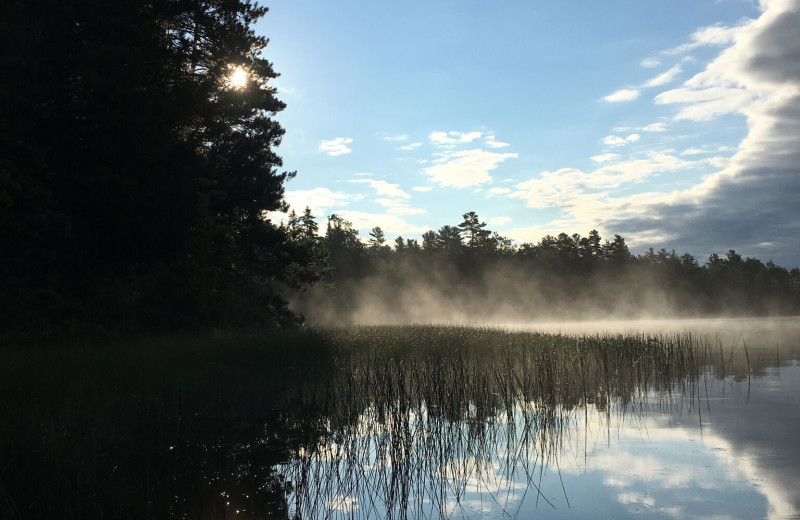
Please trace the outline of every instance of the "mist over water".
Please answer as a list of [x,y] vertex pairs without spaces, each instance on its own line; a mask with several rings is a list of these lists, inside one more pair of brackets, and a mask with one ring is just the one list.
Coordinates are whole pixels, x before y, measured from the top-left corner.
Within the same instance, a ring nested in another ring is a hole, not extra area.
[[[644,328],[647,320],[672,320],[735,317],[757,314],[761,316],[780,316],[793,309],[784,303],[768,297],[757,300],[735,287],[699,293],[685,281],[634,269],[593,273],[582,276],[553,276],[528,272],[522,268],[477,269],[472,273],[442,268],[433,264],[387,273],[312,287],[308,292],[293,296],[292,307],[305,315],[309,323],[322,325],[339,324],[370,325],[420,323],[485,325],[494,326],[545,324],[572,322],[625,323],[635,319]],[[676,321],[674,328],[681,329]]]

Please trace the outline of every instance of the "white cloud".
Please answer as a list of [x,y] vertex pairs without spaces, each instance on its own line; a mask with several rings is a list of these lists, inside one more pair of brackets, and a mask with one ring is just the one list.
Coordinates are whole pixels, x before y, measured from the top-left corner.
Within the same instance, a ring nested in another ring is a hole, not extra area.
[[458,144],[469,143],[481,137],[482,133],[480,132],[470,132],[464,133],[456,131],[445,132],[441,131],[433,132],[429,135],[430,141],[438,146],[447,147],[452,147]]
[[603,139],[603,143],[610,146],[620,146],[635,142],[640,139],[640,135],[635,133],[627,136],[623,138],[623,137],[612,135],[607,136]]
[[735,41],[737,34],[742,26],[746,26],[751,20],[744,20],[740,25],[736,26],[728,27],[717,25],[700,28],[691,35],[691,42],[663,51],[662,54],[669,55],[681,54],[702,46],[720,46],[727,45]]
[[628,143],[624,138],[618,136],[610,135],[603,138],[603,143],[610,146],[620,146]]
[[430,186],[416,186],[411,188],[413,191],[422,192],[426,192],[430,191],[434,188]]
[[683,71],[680,65],[675,65],[675,66],[653,78],[644,83],[642,86],[647,88],[652,87],[660,86],[668,83],[672,81],[675,77]]
[[480,185],[491,181],[490,171],[495,169],[499,164],[507,159],[519,157],[517,153],[501,153],[491,152],[479,149],[468,150],[446,153],[434,161],[435,165],[427,167],[423,171],[430,176],[432,181],[443,186],[451,186],[461,188]]
[[622,493],[618,495],[617,500],[622,504],[641,504],[652,508],[655,504],[655,499],[651,496],[633,492],[629,492],[627,493]]
[[513,220],[509,217],[502,216],[500,217],[489,218],[488,223],[491,226],[496,226],[501,227],[512,221]]
[[409,136],[406,134],[399,134],[397,135],[391,135],[385,136],[384,135],[383,140],[392,142],[403,141],[407,140]]
[[342,192],[335,192],[327,188],[322,187],[318,187],[307,190],[296,190],[286,191],[284,197],[287,203],[294,209],[299,212],[303,211],[306,206],[310,207],[315,214],[336,206],[347,205],[350,201],[364,198],[361,196],[356,196]]
[[367,184],[376,191],[378,195],[383,195],[388,197],[408,199],[412,196],[400,188],[398,184],[394,184],[383,180],[367,179],[355,179],[348,182],[355,183],[362,183]]
[[488,193],[491,195],[500,195],[509,193],[512,191],[510,188],[500,187],[494,187],[490,189],[489,188]]
[[603,100],[610,102],[620,102],[629,101],[637,99],[640,95],[640,91],[637,89],[622,89],[603,97]]
[[691,147],[681,152],[681,156],[704,154],[709,153],[709,151],[703,148]]
[[331,140],[321,140],[318,149],[319,150],[327,153],[331,156],[336,156],[350,153],[352,150],[348,145],[352,143],[353,139],[351,138],[338,137]]
[[602,215],[610,217],[630,211],[634,198],[614,200],[610,192],[624,184],[639,182],[654,174],[682,170],[696,164],[663,152],[649,152],[646,157],[602,166],[591,172],[586,172],[571,168],[563,168],[552,172],[548,171],[542,172],[539,177],[516,184],[516,191],[508,196],[524,200],[527,206],[533,208],[543,208],[554,207],[559,208],[581,221],[590,225],[598,217]]
[[643,131],[648,132],[664,132],[667,130],[664,122],[658,122],[657,123],[653,123],[642,128]]
[[395,214],[385,213],[384,214],[359,211],[342,210],[337,212],[339,216],[352,223],[354,228],[365,233],[377,226],[381,227],[386,233],[407,235],[412,234],[419,235],[429,230],[429,226],[415,226],[406,222]]
[[641,61],[641,65],[646,68],[654,68],[660,65],[661,63],[658,59],[652,58],[647,58]]
[[411,151],[416,149],[423,145],[422,144],[421,142],[416,142],[401,146],[400,149],[404,151]]
[[751,105],[764,95],[763,92],[740,87],[719,85],[702,88],[683,87],[663,92],[655,97],[655,103],[664,105],[669,104],[681,104],[685,106],[677,114],[674,119],[678,120],[709,121],[721,115],[737,112],[745,112],[748,106]]
[[[353,194],[348,194],[340,191],[335,192],[327,188],[322,187],[319,187],[307,190],[294,190],[286,191],[284,195],[284,200],[290,205],[289,212],[293,210],[298,213],[302,213],[306,207],[310,208],[313,215],[319,218],[327,215],[329,210],[349,204],[351,202],[363,199],[363,195]],[[275,211],[276,212],[266,212],[265,216],[275,222],[285,221],[287,217],[287,213]]]
[[717,156],[713,157],[707,159],[707,162],[716,168],[727,168],[731,164],[732,160],[728,157],[721,157]]
[[601,163],[616,159],[620,157],[619,154],[613,153],[603,153],[605,154],[596,155],[589,157],[596,162]]
[[486,135],[484,143],[491,148],[501,148],[506,147],[511,145],[507,142],[497,141],[494,135]]
[[428,213],[423,209],[410,207],[407,200],[403,199],[379,198],[374,201],[387,209],[387,213],[397,215],[408,215],[423,214]]

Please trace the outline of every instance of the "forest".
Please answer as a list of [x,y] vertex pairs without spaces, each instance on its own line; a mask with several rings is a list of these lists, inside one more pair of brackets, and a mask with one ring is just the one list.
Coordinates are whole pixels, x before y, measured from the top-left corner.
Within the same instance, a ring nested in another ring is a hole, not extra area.
[[[734,313],[755,314],[796,314],[800,308],[800,272],[730,252],[701,261],[663,249],[633,256],[621,235],[605,241],[598,234],[546,236],[537,244],[517,244],[486,227],[475,212],[416,239],[399,237],[390,245],[379,227],[363,238],[346,220],[331,214],[323,231],[309,209],[288,208],[283,198],[285,182],[297,173],[285,170],[277,150],[285,133],[276,118],[285,106],[270,83],[277,75],[264,54],[268,41],[251,28],[268,10],[248,0],[120,1],[89,0],[75,3],[11,1],[1,21],[3,70],[13,71],[0,77],[0,287],[0,328],[8,334],[54,331],[163,331],[218,327],[287,326],[302,323],[304,314],[321,321],[350,321],[368,295],[387,309],[421,303],[421,296],[464,312],[452,317],[467,319],[488,309],[527,306],[520,318],[552,316],[566,311],[575,318],[617,302],[615,311],[626,312],[655,304],[681,315]],[[264,216],[275,210],[291,210],[284,222],[273,222]],[[397,312],[394,320],[425,318]],[[250,79],[240,85],[232,79],[238,72]]]
[[732,249],[722,256],[713,254],[702,264],[690,254],[651,248],[643,254],[632,255],[622,235],[606,241],[593,229],[584,237],[578,234],[543,237],[539,242],[518,244],[490,230],[475,212],[464,213],[462,222],[424,233],[421,239],[397,237],[390,247],[381,228],[373,228],[365,242],[351,224],[336,215],[329,216],[324,234],[317,235],[317,226],[308,208],[301,217],[293,213],[284,226],[295,240],[306,240],[322,259],[320,287],[294,298],[299,307],[327,322],[348,322],[370,313],[374,314],[367,321],[387,322],[447,320],[501,322],[509,320],[716,316],[729,315],[771,316],[796,314],[800,306],[800,268],[789,270],[772,262],[742,256]]

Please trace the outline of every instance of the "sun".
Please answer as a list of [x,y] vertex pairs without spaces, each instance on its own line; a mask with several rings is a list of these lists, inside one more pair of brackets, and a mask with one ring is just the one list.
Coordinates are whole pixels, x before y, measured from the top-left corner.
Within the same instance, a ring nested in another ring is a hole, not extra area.
[[230,87],[236,89],[241,89],[247,86],[249,76],[248,72],[241,67],[234,67],[231,72],[227,79]]

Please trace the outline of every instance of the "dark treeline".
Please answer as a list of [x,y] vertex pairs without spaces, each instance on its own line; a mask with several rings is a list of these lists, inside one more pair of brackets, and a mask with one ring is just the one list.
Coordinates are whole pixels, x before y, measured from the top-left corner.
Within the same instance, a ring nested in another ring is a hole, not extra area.
[[[280,228],[262,217],[264,212],[283,208],[283,184],[294,172],[281,172],[282,161],[273,151],[285,133],[273,117],[285,107],[268,83],[277,75],[262,54],[268,40],[255,34],[251,25],[267,11],[249,0],[82,0],[77,2],[12,0],[4,3],[0,26],[0,62],[4,71],[0,82],[0,330],[24,332],[47,329],[156,330],[220,325],[243,326],[296,322],[277,288],[300,286],[315,280],[314,259]],[[230,78],[236,69],[247,72],[247,84],[235,84]]]
[[594,229],[586,236],[561,234],[542,238],[539,242],[519,245],[489,229],[474,212],[464,214],[462,222],[424,233],[420,239],[398,237],[390,247],[381,228],[374,227],[365,243],[349,223],[335,215],[329,217],[325,234],[315,238],[313,218],[308,211],[301,217],[293,214],[286,225],[291,235],[315,242],[330,263],[323,283],[295,302],[312,319],[324,322],[359,321],[453,320],[472,321],[544,318],[638,317],[795,314],[800,308],[800,269],[788,269],[753,258],[744,258],[732,249],[723,255],[712,254],[703,265],[691,255],[660,249],[633,256],[621,235],[605,241]]

